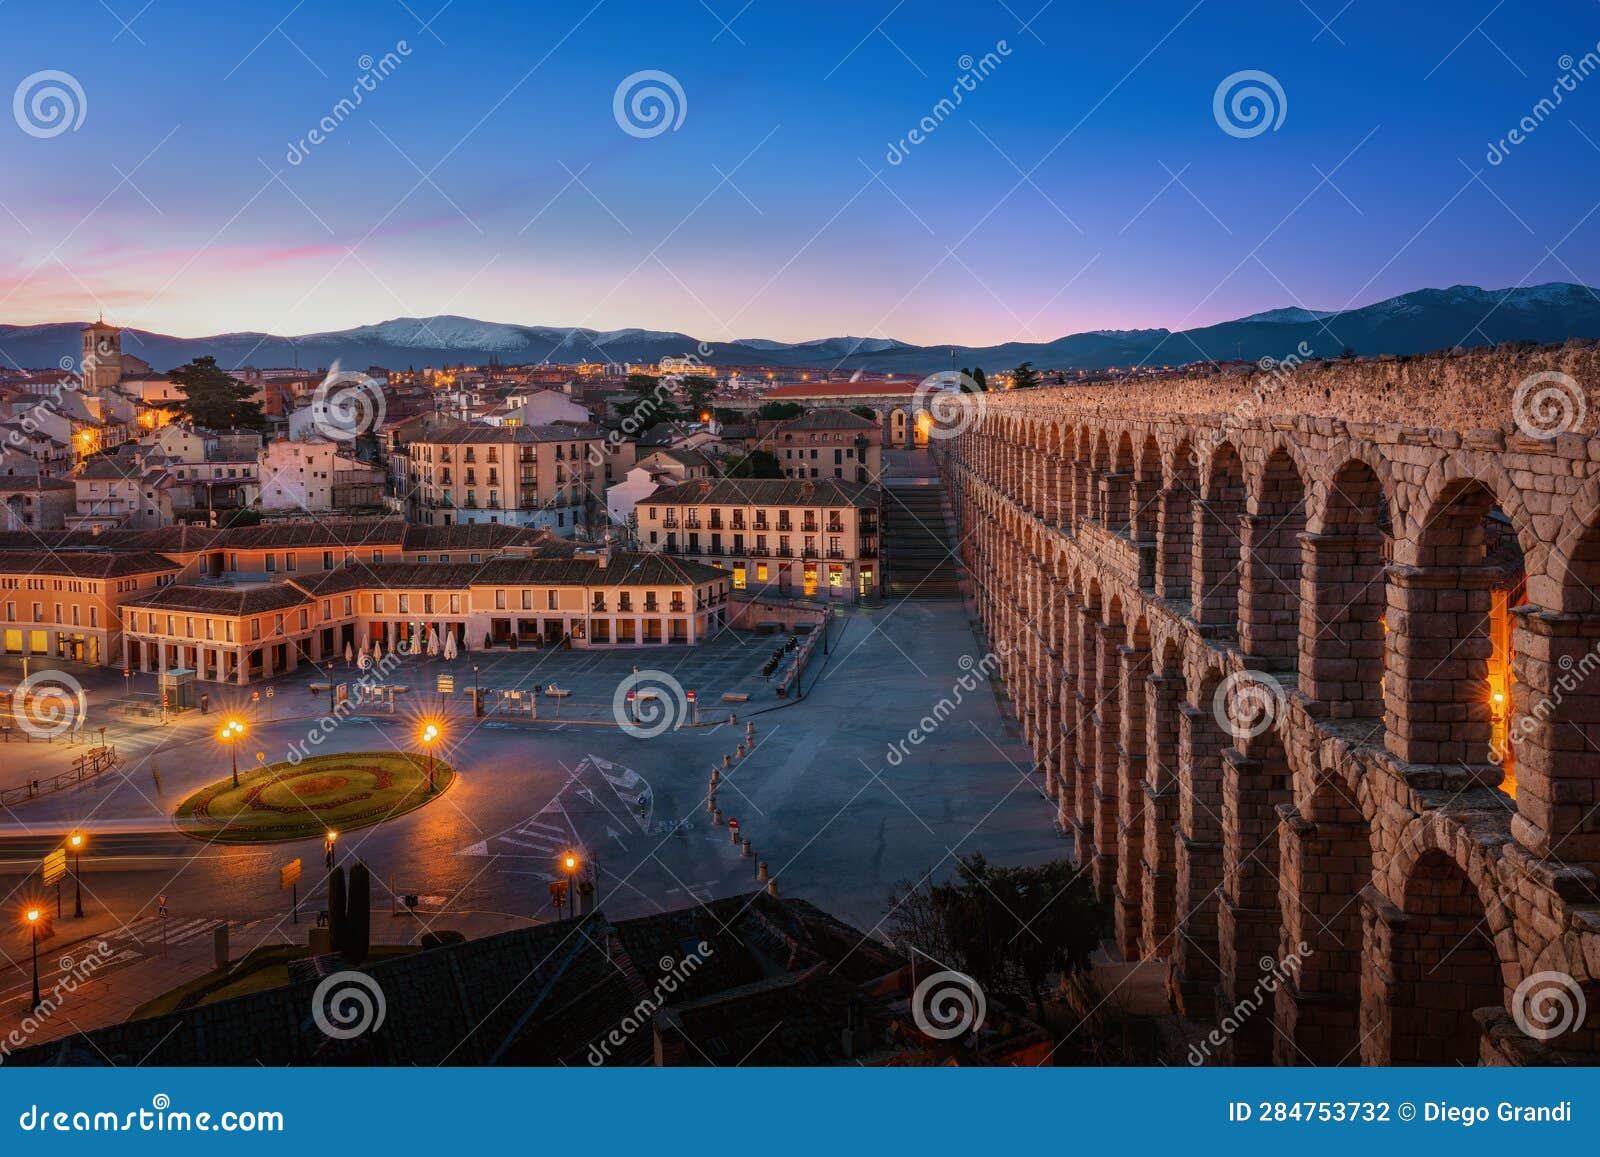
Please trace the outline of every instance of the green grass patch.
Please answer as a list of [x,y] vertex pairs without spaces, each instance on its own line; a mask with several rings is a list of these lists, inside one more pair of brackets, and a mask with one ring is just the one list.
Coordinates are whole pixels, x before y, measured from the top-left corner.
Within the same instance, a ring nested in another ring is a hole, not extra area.
[[241,772],[237,788],[229,775],[187,797],[177,808],[173,820],[184,834],[203,841],[230,844],[273,843],[316,837],[330,830],[349,832],[407,813],[439,797],[454,780],[454,769],[436,757],[433,768],[434,792],[428,792],[427,757],[416,753],[385,752],[317,755],[297,763],[278,763]]

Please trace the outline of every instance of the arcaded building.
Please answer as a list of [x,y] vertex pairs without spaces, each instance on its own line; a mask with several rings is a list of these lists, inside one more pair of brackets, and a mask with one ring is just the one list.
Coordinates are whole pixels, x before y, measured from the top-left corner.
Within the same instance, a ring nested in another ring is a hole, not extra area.
[[1174,1006],[1201,1023],[1230,1024],[1215,1059],[1245,1064],[1592,1063],[1600,1049],[1600,449],[1588,385],[1600,379],[1597,350],[1577,343],[1564,347],[1270,367],[1257,373],[971,397],[933,436],[979,615],[1072,852],[1113,910],[1121,955],[1164,970]]

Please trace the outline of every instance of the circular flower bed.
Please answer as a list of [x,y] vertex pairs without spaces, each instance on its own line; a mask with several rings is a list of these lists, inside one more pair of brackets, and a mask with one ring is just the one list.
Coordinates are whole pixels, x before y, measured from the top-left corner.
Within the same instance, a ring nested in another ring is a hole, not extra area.
[[237,788],[229,775],[187,797],[178,807],[173,820],[184,834],[204,841],[234,844],[279,842],[319,836],[330,830],[349,832],[401,815],[436,799],[454,780],[454,770],[436,757],[433,767],[434,792],[428,792],[427,757],[409,752],[323,754],[295,763],[278,763],[241,772]]

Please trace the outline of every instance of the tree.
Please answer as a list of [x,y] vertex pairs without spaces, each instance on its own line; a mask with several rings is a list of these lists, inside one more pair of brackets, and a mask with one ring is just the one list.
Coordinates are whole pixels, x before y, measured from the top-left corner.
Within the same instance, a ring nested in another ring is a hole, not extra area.
[[976,383],[980,391],[987,391],[988,389],[985,373],[980,365],[974,368],[971,377]]
[[723,457],[723,473],[727,478],[783,478],[783,473],[779,462],[773,454],[765,450],[756,449],[742,455],[730,453]]
[[1108,921],[1088,879],[1064,860],[1023,868],[994,867],[977,853],[958,861],[955,878],[920,889],[903,884],[891,898],[894,914],[889,925],[894,938],[972,977],[988,994],[1032,1002],[1041,1025],[1045,1018],[1043,995],[1048,974],[1086,970],[1092,953],[1108,931]]
[[182,400],[165,403],[167,409],[180,415],[194,426],[207,429],[266,429],[268,424],[260,402],[254,400],[256,388],[234,378],[216,365],[215,357],[203,356],[169,372],[168,377],[184,396]]
[[683,415],[660,385],[659,378],[644,374],[630,374],[627,380],[627,389],[638,397],[621,405],[624,420],[629,422],[633,433],[643,432],[662,422],[682,420]]
[[697,375],[681,378],[680,384],[691,418],[698,420],[699,416],[711,412],[711,401],[716,389],[716,384],[713,378]]
[[763,420],[786,420],[801,416],[804,412],[804,408],[796,403],[774,402],[767,402],[761,406],[757,412],[757,418]]
[[866,419],[876,421],[878,417],[877,412],[870,407],[864,405],[851,408],[850,412],[855,415]]
[[1024,361],[1013,372],[1013,389],[1021,389],[1036,388],[1039,384],[1040,380],[1038,372],[1033,369],[1031,361]]
[[330,945],[334,951],[342,951],[347,931],[346,927],[347,911],[347,890],[345,869],[341,866],[335,866],[330,873],[328,883],[328,925]]

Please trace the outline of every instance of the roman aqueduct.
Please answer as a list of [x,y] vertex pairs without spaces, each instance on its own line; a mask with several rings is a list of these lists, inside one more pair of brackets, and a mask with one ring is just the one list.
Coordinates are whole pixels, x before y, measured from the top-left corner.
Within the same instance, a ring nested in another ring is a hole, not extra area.
[[1171,999],[1194,1019],[1237,1021],[1220,1058],[1235,1063],[1342,1064],[1595,1062],[1600,1040],[1600,442],[1582,385],[1600,380],[1600,350],[1576,343],[1543,349],[1502,348],[1413,359],[1290,364],[1159,382],[954,397],[933,439],[978,609],[1062,830],[1115,914],[1116,941],[1127,960],[1166,961]]

